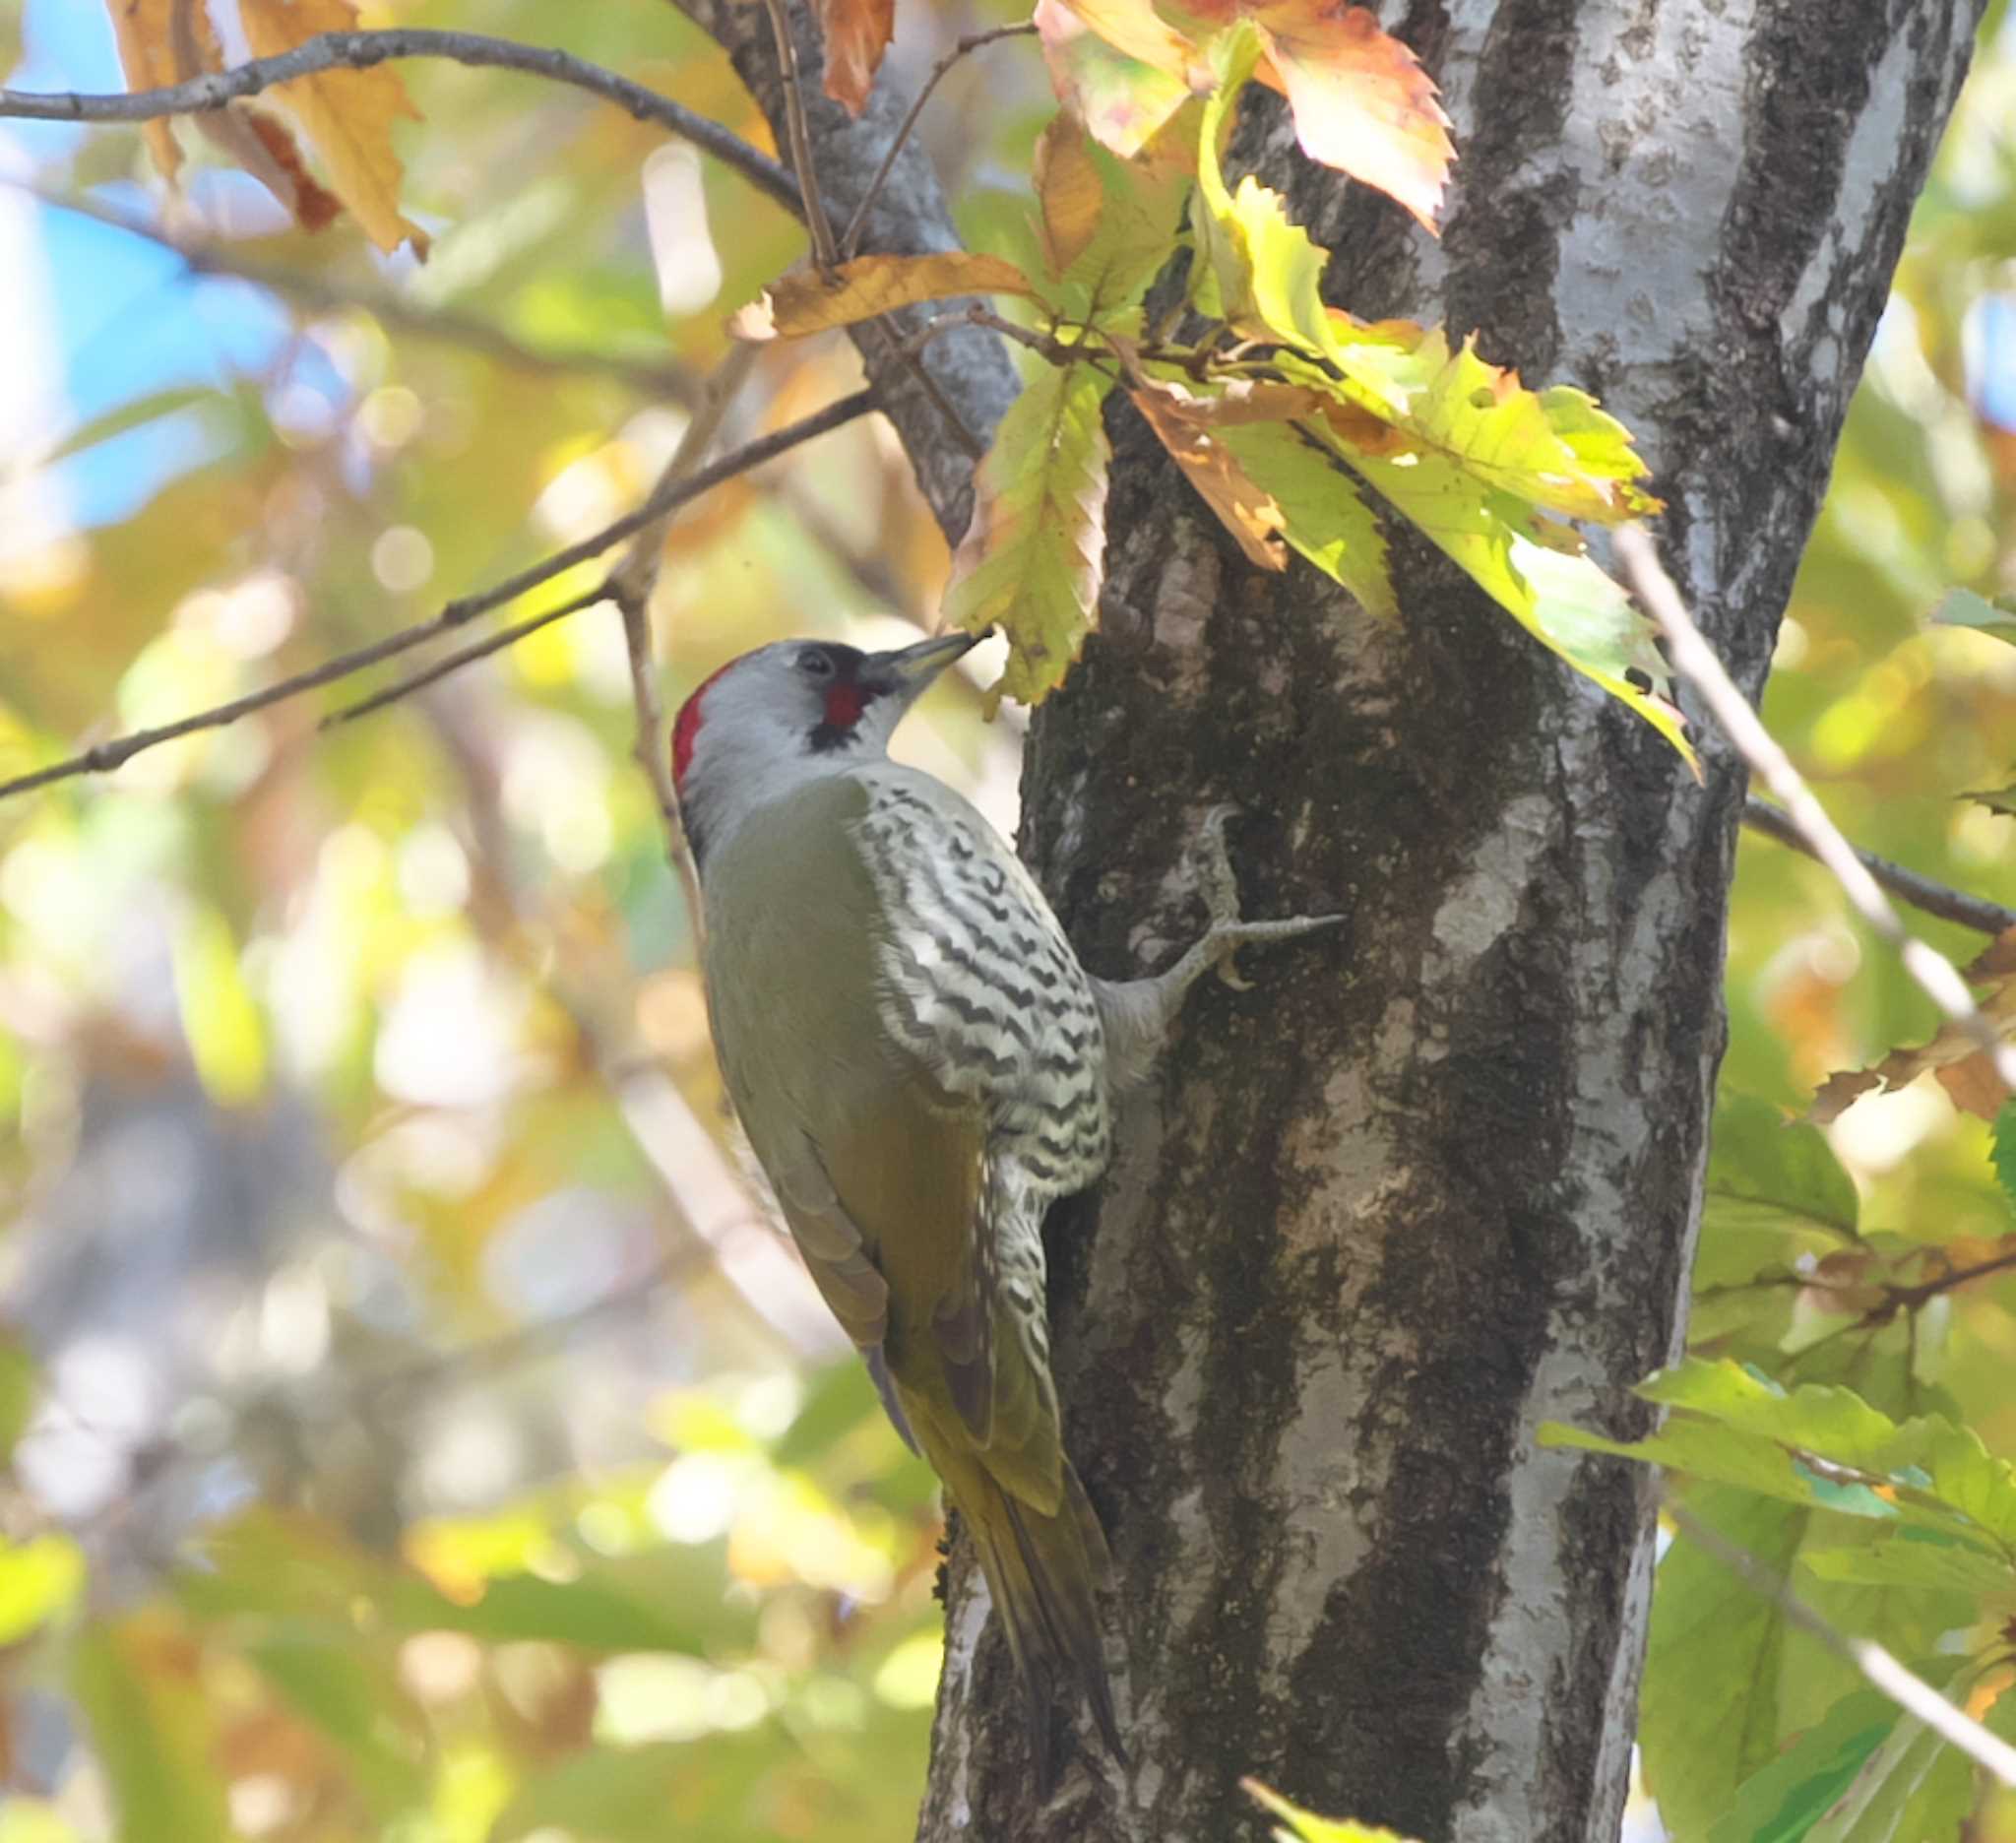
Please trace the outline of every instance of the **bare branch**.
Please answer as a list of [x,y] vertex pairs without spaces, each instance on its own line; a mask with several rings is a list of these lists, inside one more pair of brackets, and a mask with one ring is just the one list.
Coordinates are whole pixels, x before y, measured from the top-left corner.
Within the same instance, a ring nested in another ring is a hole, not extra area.
[[1898,952],[1902,965],[1944,1014],[1987,1053],[2002,1083],[2016,1093],[2016,1046],[2005,1042],[1976,1005],[1964,979],[1948,959],[1909,933],[1877,882],[1814,797],[1782,746],[1772,737],[1701,633],[1643,528],[1632,523],[1612,534],[1616,551],[1634,592],[1668,640],[1675,669],[1697,687],[1723,730],[1753,772],[1763,777],[1815,857],[1833,872],[1863,921]]
[[[220,727],[429,642],[613,546],[677,506],[876,408],[876,393],[870,389],[855,393],[807,417],[747,444],[685,479],[656,493],[642,506],[595,534],[488,589],[448,604],[438,615],[236,699],[154,729],[135,731],[0,784],[0,799],[71,777],[110,772],[142,752],[190,733]],[[602,597],[599,588],[595,595],[563,611],[568,613]],[[560,618],[558,610],[536,619]]]
[[851,215],[841,239],[841,260],[851,260],[857,253],[867,218],[932,94],[954,65],[972,52],[1007,37],[1031,34],[1038,31],[1034,22],[1025,22],[963,35],[937,62],[909,108]]
[[811,239],[815,263],[822,276],[830,276],[837,263],[837,252],[831,224],[821,199],[816,168],[812,154],[796,47],[784,0],[764,0],[783,77],[788,145],[801,196],[801,213]]
[[317,730],[326,731],[353,722],[406,699],[467,666],[511,647],[559,620],[610,598],[606,581],[569,601],[505,627],[440,657],[427,666],[358,701],[323,716]]
[[1752,1555],[1706,1525],[1682,1506],[1669,1499],[1664,1509],[1678,1531],[1780,1609],[1784,1616],[1860,1673],[1874,1688],[2010,1787],[2016,1787],[2016,1749],[1967,1715],[1876,1642],[1846,1634],[1795,1594],[1785,1579]]
[[[1944,885],[1884,858],[1857,849],[1856,856],[1877,883],[1922,912],[1988,934],[1998,934],[2016,926],[2016,911],[1982,897]],[[1818,854],[1785,810],[1753,795],[1746,799],[1742,815],[1744,824],[1782,844],[1815,858]]]
[[395,30],[320,33],[290,51],[155,90],[111,95],[0,91],[0,117],[88,122],[136,122],[215,110],[287,81],[336,69],[368,69],[388,61],[437,57],[468,66],[514,70],[586,91],[618,105],[635,118],[658,125],[710,153],[795,213],[800,209],[800,193],[790,171],[717,123],[640,84],[569,54],[472,32],[404,28]]
[[189,239],[84,198],[62,196],[31,186],[22,188],[40,203],[132,235],[173,253],[192,274],[244,281],[316,312],[360,311],[405,334],[460,347],[514,369],[551,375],[605,375],[651,397],[685,403],[695,395],[699,383],[688,368],[677,364],[631,361],[589,349],[559,350],[531,347],[487,321],[452,310],[422,308],[386,289],[350,288],[309,272],[264,263],[221,244]]

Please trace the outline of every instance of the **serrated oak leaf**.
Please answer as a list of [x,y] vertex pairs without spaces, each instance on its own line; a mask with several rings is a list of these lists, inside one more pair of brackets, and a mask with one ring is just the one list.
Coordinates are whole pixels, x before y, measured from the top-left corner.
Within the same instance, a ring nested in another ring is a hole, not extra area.
[[824,93],[857,118],[869,95],[879,67],[894,32],[895,0],[815,0],[825,47]]
[[1105,196],[1101,173],[1089,146],[1084,126],[1067,108],[1054,115],[1038,140],[1033,166],[1033,181],[1037,197],[1041,244],[1051,280],[1061,279],[1084,252],[1099,229]]
[[1097,620],[1098,599],[1103,575],[1104,516],[1110,455],[1101,412],[1111,379],[1085,364],[1044,369],[1011,405],[976,477],[976,504],[972,523],[955,555],[942,608],[949,623],[976,632],[994,624],[1005,630],[1012,649],[1002,678],[990,693],[1035,705],[1061,682]]
[[1134,157],[1189,98],[1192,89],[1182,77],[1129,54],[1094,30],[1061,0],[1039,0],[1034,17],[1053,89],[1063,107],[1079,116],[1094,139],[1124,159]]
[[1447,117],[1436,100],[1436,89],[1408,45],[1383,31],[1368,9],[1332,0],[1270,0],[1265,4],[1242,3],[1226,11],[1252,19],[1262,33],[1272,72],[1263,68],[1262,80],[1275,79],[1288,96],[1301,149],[1309,157],[1394,198],[1432,234],[1454,154]]
[[[380,249],[390,252],[406,241],[422,257],[428,248],[427,235],[401,216],[398,199],[404,170],[392,145],[392,123],[402,115],[417,118],[399,74],[387,64],[372,69],[328,71],[286,82],[270,93],[320,157],[332,190]],[[239,0],[238,14],[254,57],[281,55],[322,32],[355,30],[356,12],[349,0]]]
[[1393,197],[1432,233],[1454,152],[1435,87],[1409,46],[1382,30],[1370,10],[1344,0],[1183,0],[1161,12],[1148,0],[1069,0],[1072,12],[1126,58],[1196,88],[1202,67],[1242,23],[1249,25],[1259,58],[1258,77],[1287,95],[1304,154]]
[[1036,288],[1018,265],[996,256],[961,251],[912,255],[870,255],[840,265],[829,279],[808,268],[791,272],[771,285],[764,294],[732,315],[728,326],[735,337],[750,341],[799,337],[858,322],[898,308],[941,298],[999,293],[1033,296]]
[[1274,421],[1234,422],[1224,425],[1219,436],[1250,478],[1271,495],[1284,514],[1283,536],[1291,547],[1350,592],[1369,614],[1383,620],[1397,620],[1399,610],[1387,563],[1387,545],[1377,518],[1333,453],[1291,423]]
[[1103,147],[1081,142],[1081,149],[1099,180],[1101,199],[1095,232],[1042,295],[1059,318],[1098,325],[1102,332],[1125,335],[1144,292],[1170,260],[1191,176],[1189,150],[1193,138],[1186,116],[1166,124],[1132,159],[1121,159]]

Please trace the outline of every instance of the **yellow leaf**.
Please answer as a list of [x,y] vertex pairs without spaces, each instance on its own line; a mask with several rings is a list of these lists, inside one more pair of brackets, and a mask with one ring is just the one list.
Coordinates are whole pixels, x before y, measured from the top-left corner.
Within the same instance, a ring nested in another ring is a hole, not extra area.
[[1020,268],[1002,258],[961,251],[913,256],[873,255],[840,265],[829,280],[808,269],[782,277],[758,299],[730,318],[730,331],[738,338],[751,341],[798,337],[847,325],[898,308],[939,298],[993,293],[1034,294],[1034,286]]
[[1188,99],[1192,91],[1183,77],[1134,57],[1095,32],[1080,14],[1058,0],[1039,0],[1034,16],[1052,85],[1061,103],[1077,114],[1097,141],[1123,159],[1133,159]]
[[[410,240],[419,256],[426,253],[427,237],[399,213],[399,195],[403,169],[390,140],[393,123],[402,114],[418,119],[399,75],[387,65],[364,71],[332,71],[294,80],[272,92],[321,158],[332,188],[375,243],[387,252]],[[350,0],[239,0],[239,15],[254,56],[281,55],[321,32],[354,30],[358,22]]]
[[1083,124],[1068,110],[1061,110],[1046,126],[1036,148],[1033,176],[1039,204],[1044,256],[1051,277],[1059,280],[1091,242],[1098,229],[1104,202],[1102,177],[1089,149]]
[[976,477],[976,507],[971,526],[957,552],[942,607],[949,623],[976,632],[998,624],[1011,640],[1011,654],[1001,682],[994,690],[1034,705],[1062,681],[1096,620],[1103,570],[1104,517],[1110,450],[1102,427],[1102,407],[1110,380],[1084,364],[1042,370],[1010,407]]
[[1278,1828],[1275,1834],[1289,1843],[1410,1843],[1391,1830],[1349,1820],[1324,1819],[1294,1805],[1254,1778],[1241,1779],[1241,1788],[1272,1814],[1286,1820],[1287,1828]]

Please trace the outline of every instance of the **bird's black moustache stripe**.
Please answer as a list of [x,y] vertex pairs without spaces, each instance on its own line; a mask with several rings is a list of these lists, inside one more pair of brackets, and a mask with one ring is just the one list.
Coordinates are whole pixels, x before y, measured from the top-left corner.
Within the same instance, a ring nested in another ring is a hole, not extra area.
[[858,716],[852,724],[843,725],[825,721],[813,728],[808,734],[808,749],[815,754],[823,754],[856,745],[860,740]]

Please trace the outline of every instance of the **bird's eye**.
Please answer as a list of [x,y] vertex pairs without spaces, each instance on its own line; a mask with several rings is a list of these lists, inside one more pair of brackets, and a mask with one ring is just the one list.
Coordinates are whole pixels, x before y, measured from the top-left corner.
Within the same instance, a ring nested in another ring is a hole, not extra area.
[[832,660],[824,653],[809,649],[799,655],[796,663],[800,670],[811,676],[821,678],[831,676],[835,668]]

